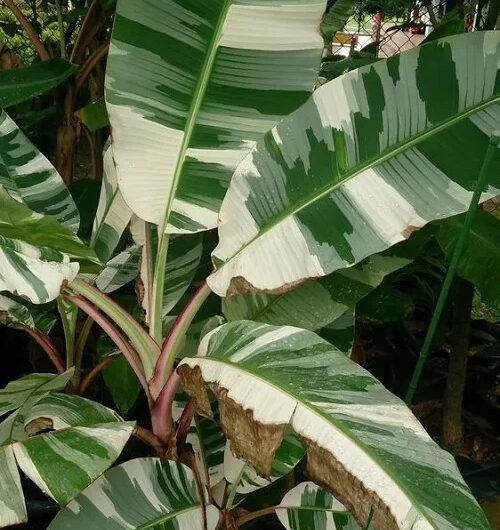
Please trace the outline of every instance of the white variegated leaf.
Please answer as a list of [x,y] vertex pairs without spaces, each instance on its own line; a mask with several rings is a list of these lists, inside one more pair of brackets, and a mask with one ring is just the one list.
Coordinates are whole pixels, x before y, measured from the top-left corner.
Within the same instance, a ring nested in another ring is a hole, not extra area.
[[283,498],[276,510],[277,517],[287,530],[372,530],[372,524],[367,528],[361,529],[351,513],[336,499],[329,493],[312,482],[305,482],[298,485],[287,493]]
[[61,394],[51,394],[41,399],[24,417],[24,438],[13,445],[14,452],[19,466],[27,477],[31,479],[39,488],[61,505],[66,504],[106,470],[117,459],[136,426],[134,422],[125,422],[113,411],[95,402],[76,396]]
[[13,299],[3,295],[0,295],[0,324],[15,326],[26,326],[30,328],[35,328],[35,322],[32,315],[27,307]]
[[27,514],[20,478],[15,459],[12,447],[9,446],[5,447],[0,447],[0,528],[2,528],[23,523],[27,521]]
[[[172,236],[169,242],[166,264],[162,306],[162,318],[165,318],[179,301],[191,284],[201,260],[203,249],[201,233],[192,235]],[[146,321],[149,322],[150,293],[147,286],[151,284],[152,259],[148,253],[157,246],[158,242],[156,226],[152,231],[152,225],[148,224],[134,216],[131,226],[132,237],[137,245],[142,245],[142,252],[140,272],[140,282],[141,304],[146,313]],[[145,244],[149,237],[149,245]]]
[[320,20],[326,6],[326,0],[282,0],[278,2],[263,1],[215,0],[208,2],[172,0],[119,0],[106,73],[106,101],[112,130],[119,185],[125,199],[136,215],[171,233],[197,232],[215,227],[219,207],[232,174],[238,163],[266,131],[307,99],[316,80],[323,44],[319,29]]
[[400,243],[380,254],[375,254],[350,268],[340,270],[322,278],[304,283],[293,289],[277,294],[251,293],[227,297],[222,300],[223,311],[228,321],[239,320],[253,320],[275,325],[290,325],[316,331],[331,324],[348,310],[352,312],[358,302],[379,286],[386,276],[404,267],[414,260],[435,232],[434,227],[429,227],[412,235],[410,239]]
[[[73,375],[74,370],[71,369],[60,375],[41,373],[43,374],[36,373],[30,374],[9,383],[4,389],[0,390],[0,416],[8,412],[17,410],[27,403],[31,406],[48,392],[51,392],[63,390]],[[0,443],[4,443],[1,439]]]
[[97,529],[101,530],[136,529],[215,530],[219,522],[220,516],[218,509],[209,503],[205,508],[205,517],[198,493],[195,478],[191,470],[180,463],[152,458],[138,458],[120,465],[108,471],[85,490],[63,510],[57,515],[47,530],[82,530]]
[[210,417],[212,413],[205,388],[210,388],[218,400],[223,430],[230,441],[233,453],[248,462],[263,476],[270,476],[275,455],[282,442],[288,424],[307,446],[307,472],[314,481],[326,487],[350,508],[360,526],[366,526],[373,509],[373,525],[378,530],[417,528],[421,530],[489,530],[489,525],[484,514],[460,475],[453,457],[434,442],[403,402],[388,391],[368,372],[313,332],[286,326],[278,327],[247,321],[227,323],[213,331],[202,340],[197,357],[182,359],[178,368],[183,388],[194,398],[198,412]]
[[0,235],[0,291],[4,290],[14,294],[28,298],[32,302],[36,304],[46,303],[58,297],[63,283],[72,281],[77,275],[79,268],[77,263],[71,262],[68,256],[47,248],[38,248],[19,240],[5,238]]
[[123,198],[118,188],[115,163],[113,157],[113,149],[112,144],[108,142],[105,147],[103,153],[103,176],[99,201],[91,237],[91,245],[102,262],[107,262],[111,257],[118,244],[123,233],[131,219],[132,213]]
[[[47,494],[63,506],[105,471],[118,457],[136,425],[125,422],[113,411],[95,402],[73,395],[54,393],[64,388],[72,376],[73,369],[60,375],[46,374],[31,374],[9,384],[0,394],[0,413],[12,412],[0,424],[0,492],[4,483],[9,486],[12,498],[5,498],[7,504],[20,503],[15,488],[17,470],[12,467],[13,456],[24,473],[29,478]],[[0,527],[7,526],[8,518],[3,519],[0,512]],[[0,497],[0,506],[4,498]]]
[[59,295],[62,284],[75,278],[79,270],[79,264],[76,260],[86,264],[96,262],[95,254],[78,239],[76,235],[61,225],[51,216],[38,214],[10,196],[4,187],[0,186],[0,291],[5,291],[25,297],[34,303],[39,304],[51,301]]
[[139,275],[139,264],[142,250],[139,246],[135,245],[127,248],[109,261],[106,266],[96,279],[96,285],[103,293],[110,293],[120,288],[134,280]]
[[78,210],[69,192],[58,173],[44,155],[40,153],[5,112],[0,109],[0,186],[4,186],[13,197],[23,202],[32,210],[38,213],[52,216],[64,226],[76,234],[78,230],[80,221]]
[[[372,254],[380,252],[403,240],[430,221],[467,211],[492,131],[500,128],[500,86],[497,81],[500,64],[500,32],[467,33],[435,41],[346,74],[320,87],[304,105],[274,127],[238,167],[220,210],[219,243],[212,256],[217,270],[208,278],[209,287],[219,296],[258,291],[279,294],[310,278],[317,278],[354,265]],[[489,169],[488,184],[481,197],[482,202],[500,193],[499,148]]]

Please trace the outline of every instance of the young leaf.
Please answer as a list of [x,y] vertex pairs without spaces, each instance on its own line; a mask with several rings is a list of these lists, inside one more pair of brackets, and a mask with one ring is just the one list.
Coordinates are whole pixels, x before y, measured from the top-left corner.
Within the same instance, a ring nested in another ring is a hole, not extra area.
[[148,0],[138,3],[132,0],[119,0],[107,67],[106,102],[113,134],[113,146],[121,190],[126,201],[137,216],[173,233],[199,232],[216,226],[219,207],[232,174],[238,163],[267,130],[305,101],[313,89],[319,66],[323,44],[318,30],[321,17],[326,6],[326,0],[285,0],[278,2],[215,0],[208,5],[197,1],[163,0]]
[[78,231],[80,220],[78,210],[71,195],[56,170],[41,152],[40,153],[5,112],[0,110],[0,185],[5,187],[13,197],[24,202],[30,209],[38,213],[52,216],[68,229],[75,233]]
[[[350,512],[336,499],[332,495],[311,482],[305,482],[296,486],[285,495],[276,511],[277,517],[287,530],[367,530],[360,527]],[[372,529],[372,524],[367,528]]]
[[184,388],[195,400],[197,410],[208,417],[212,414],[205,388],[209,387],[218,399],[224,433],[230,440],[233,453],[247,461],[263,476],[270,476],[273,459],[289,424],[306,445],[308,473],[311,478],[344,500],[362,526],[366,524],[373,508],[373,527],[383,529],[420,528],[428,530],[440,528],[487,530],[490,525],[459,473],[453,457],[438,447],[403,402],[388,391],[368,372],[312,332],[290,327],[277,327],[246,321],[224,324],[202,339],[198,357],[182,360],[178,368]]
[[[479,209],[475,215],[467,241],[457,267],[457,274],[475,284],[481,294],[481,300],[493,309],[500,310],[500,220],[493,215]],[[449,219],[442,223],[437,236],[438,241],[446,254],[450,258],[456,244],[463,222],[463,216],[458,216]]]
[[61,530],[70,528],[74,530],[87,530],[91,528],[103,530],[158,528],[182,530],[215,530],[220,516],[216,507],[210,504],[206,505],[206,525],[204,522],[203,507],[199,499],[194,475],[189,468],[179,463],[153,458],[138,458],[120,465],[108,471],[83,492],[55,517],[47,530]]
[[105,147],[103,153],[103,176],[100,196],[91,239],[90,246],[95,249],[97,255],[102,262],[106,263],[111,257],[120,240],[120,238],[130,221],[132,213],[126,204],[118,187],[115,163],[113,157],[113,146],[108,142]]
[[48,61],[38,63],[26,68],[4,70],[0,70],[0,108],[7,107],[29,100],[36,96],[53,89],[64,81],[75,72],[78,66],[60,58],[56,58]]
[[81,122],[92,132],[108,126],[109,124],[109,119],[106,108],[104,97],[100,97],[80,109],[76,112]]
[[[309,278],[320,277],[352,265],[403,240],[431,220],[451,216],[467,210],[492,130],[500,127],[499,84],[495,82],[500,44],[500,32],[476,32],[436,41],[344,75],[319,88],[305,105],[278,124],[238,167],[221,209],[219,230],[220,242],[212,255],[217,269],[207,280],[211,289],[220,296],[251,291],[282,292]],[[496,169],[500,163],[500,148],[488,179],[490,186],[482,196],[483,201],[499,192],[500,174]],[[478,90],[470,91],[471,78]]]
[[78,236],[88,238],[95,219],[100,194],[101,182],[95,180],[90,178],[85,178],[72,182],[69,187],[69,190],[78,209],[80,216],[80,227],[78,231]]

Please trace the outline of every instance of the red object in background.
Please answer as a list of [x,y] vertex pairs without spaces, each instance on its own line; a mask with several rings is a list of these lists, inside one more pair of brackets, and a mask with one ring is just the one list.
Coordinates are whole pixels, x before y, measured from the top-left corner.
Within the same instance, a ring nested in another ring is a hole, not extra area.
[[[415,24],[420,24],[421,20],[420,11],[418,7],[416,7],[413,12],[413,18],[412,22],[417,23]],[[413,35],[419,34],[421,31],[421,27],[419,26],[413,26],[409,27],[408,31]]]
[[466,32],[470,32],[473,31],[474,17],[474,15],[472,14],[468,14],[466,17],[465,30]]

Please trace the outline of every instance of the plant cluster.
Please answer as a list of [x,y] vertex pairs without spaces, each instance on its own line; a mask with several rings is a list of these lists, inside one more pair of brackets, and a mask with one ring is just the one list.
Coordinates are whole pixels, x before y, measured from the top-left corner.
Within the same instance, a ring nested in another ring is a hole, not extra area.
[[[193,530],[242,527],[272,512],[288,530],[340,528],[488,530],[489,524],[451,457],[430,437],[407,405],[351,358],[356,311],[371,312],[366,300],[390,276],[425,256],[430,282],[445,275],[432,261],[432,244],[450,255],[472,217],[469,205],[493,200],[500,187],[498,139],[493,130],[500,127],[499,78],[500,36],[496,31],[450,36],[342,75],[315,90],[324,40],[318,31],[327,1],[305,0],[263,6],[261,2],[154,0],[118,0],[106,68],[105,99],[111,134],[103,152],[103,179],[95,215],[77,204],[58,172],[3,109],[0,117],[0,317],[4,324],[26,331],[50,359],[57,373],[32,373],[9,383],[0,395],[0,528],[28,520],[20,471],[61,507],[48,529],[171,528]],[[489,247],[500,229],[497,216],[480,209],[455,270],[475,285],[485,304],[500,309],[498,262]],[[63,58],[0,74],[0,103],[5,109],[49,90],[82,71]],[[249,496],[271,484],[288,482],[283,498],[252,513],[239,507]],[[102,372],[120,414],[87,396]],[[118,460],[131,436],[142,440],[150,456]],[[140,395],[149,420],[124,419]],[[324,22],[332,31],[332,10],[339,21],[351,12],[338,0]],[[97,363],[86,357],[90,335],[99,328]],[[50,337],[56,319],[62,324],[65,342],[62,349]],[[297,479],[304,460],[308,480]]]

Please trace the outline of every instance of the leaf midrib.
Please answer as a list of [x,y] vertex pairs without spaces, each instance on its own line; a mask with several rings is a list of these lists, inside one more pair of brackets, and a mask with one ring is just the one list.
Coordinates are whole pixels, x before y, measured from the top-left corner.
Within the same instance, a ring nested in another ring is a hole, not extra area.
[[[239,365],[217,358],[207,356],[204,358],[193,358],[197,361],[204,360],[219,362],[239,371],[252,376],[275,389],[279,393],[283,394],[289,398],[290,396],[297,402],[318,416],[324,421],[341,431],[343,435],[354,443],[358,447],[365,452],[372,462],[384,471],[411,502],[413,506],[418,507],[418,509],[435,530],[440,530],[434,524],[427,514],[424,508],[415,500],[413,495],[407,491],[387,468],[381,461],[377,459],[373,451],[357,438],[352,435],[341,425],[332,419],[328,418],[318,409],[315,406],[300,399],[291,392],[287,393],[284,389],[271,382],[247,367],[243,368]],[[292,419],[296,411],[296,406],[291,417]]]
[[202,67],[192,98],[191,104],[189,109],[181,145],[177,158],[173,181],[169,191],[165,213],[162,222],[159,226],[159,233],[164,234],[168,224],[185,159],[187,151],[191,142],[192,135],[204,97],[212,71],[222,32],[225,21],[233,0],[225,0],[220,12],[220,15],[215,26]]
[[[341,181],[327,184],[317,190],[300,201],[283,210],[280,214],[274,217],[273,221],[259,230],[259,232],[243,245],[231,256],[224,261],[220,268],[215,270],[214,273],[220,270],[248,247],[270,230],[289,217],[295,215],[318,200],[331,193],[369,168],[378,166],[410,148],[465,119],[471,115],[495,103],[500,102],[500,94],[497,94],[469,108],[463,112],[426,129],[402,142],[396,143],[394,148],[388,148],[382,156],[369,158],[360,166],[356,166],[346,173]],[[252,156],[251,152],[248,156]]]
[[165,522],[169,520],[174,519],[181,515],[190,511],[197,510],[201,508],[201,504],[196,504],[198,505],[193,505],[189,507],[179,511],[172,512],[165,514],[146,523],[136,527],[136,530],[145,530],[151,528],[155,528],[157,524]]

